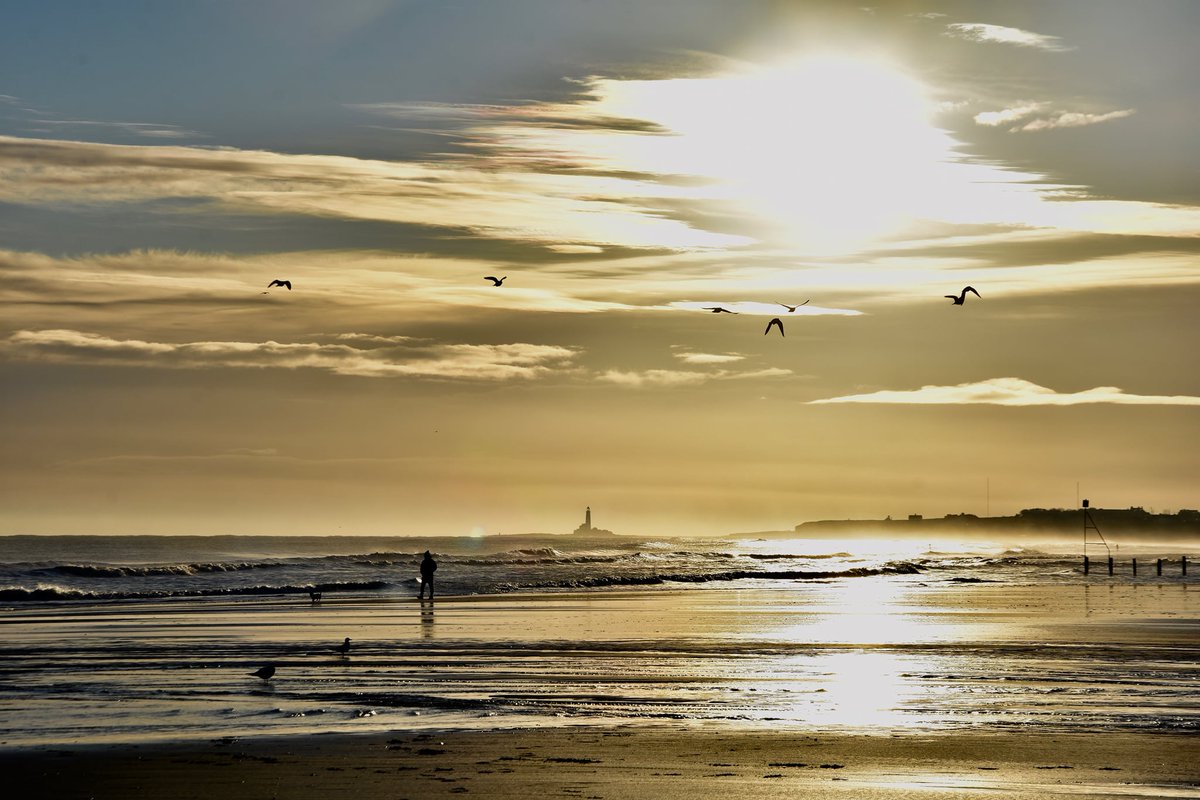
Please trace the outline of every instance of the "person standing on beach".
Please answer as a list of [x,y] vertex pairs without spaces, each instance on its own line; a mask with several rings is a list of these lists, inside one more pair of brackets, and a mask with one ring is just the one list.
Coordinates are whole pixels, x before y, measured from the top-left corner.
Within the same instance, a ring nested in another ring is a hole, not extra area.
[[429,598],[432,602],[434,593],[433,586],[434,573],[437,569],[437,563],[432,559],[430,551],[426,550],[420,566],[421,581],[420,586],[419,598],[423,601],[426,585],[429,589]]

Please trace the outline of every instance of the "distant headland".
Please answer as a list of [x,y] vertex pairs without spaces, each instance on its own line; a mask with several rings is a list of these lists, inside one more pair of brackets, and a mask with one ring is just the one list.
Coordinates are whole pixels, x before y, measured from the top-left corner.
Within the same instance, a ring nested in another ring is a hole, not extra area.
[[[980,517],[970,513],[952,514],[937,518],[927,518],[915,513],[900,519],[889,517],[882,520],[825,520],[805,522],[794,526],[795,533],[807,535],[870,536],[882,534],[914,537],[941,534],[957,536],[986,535],[1029,535],[1080,536],[1083,530],[1083,509],[1023,509],[1014,516]],[[1139,506],[1122,509],[1089,508],[1093,522],[1111,539],[1200,538],[1200,510],[1182,509],[1175,513],[1152,513]]]

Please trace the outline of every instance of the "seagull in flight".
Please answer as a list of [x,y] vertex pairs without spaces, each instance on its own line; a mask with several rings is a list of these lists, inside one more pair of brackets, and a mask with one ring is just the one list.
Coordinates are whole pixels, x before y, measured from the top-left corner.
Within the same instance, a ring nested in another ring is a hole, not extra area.
[[286,287],[289,291],[293,288],[290,280],[275,279],[269,285],[268,283],[268,288],[271,288],[275,286],[281,286]]
[[800,304],[794,306],[790,306],[784,303],[777,301],[776,302],[787,309],[789,313],[793,313],[797,308],[808,304],[811,300],[809,299]]
[[967,291],[973,293],[978,297],[980,297],[979,293],[971,286],[966,286],[958,296],[952,295],[945,295],[944,297],[952,300],[954,305],[964,305]]
[[273,665],[268,665],[248,674],[260,678],[265,682],[274,676],[277,668]]
[[773,326],[777,326],[779,330],[781,337],[785,336],[783,324],[779,318],[773,318],[768,324],[764,332],[764,336],[768,334]]
[[501,278],[497,278],[493,276],[485,276],[484,280],[489,280],[493,282],[494,286],[501,286],[507,276]]
[[348,654],[351,644],[351,639],[347,636],[341,645],[331,648],[335,651],[344,656]]
[[706,310],[711,312],[715,314],[722,313],[736,314],[740,312],[736,312],[730,311],[722,307],[703,307],[702,310]]

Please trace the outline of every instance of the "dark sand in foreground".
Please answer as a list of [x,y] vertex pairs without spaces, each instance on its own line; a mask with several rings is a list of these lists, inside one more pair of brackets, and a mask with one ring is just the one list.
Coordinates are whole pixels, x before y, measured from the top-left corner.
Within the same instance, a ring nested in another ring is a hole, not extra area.
[[1064,795],[1095,797],[1200,797],[1200,739],[1181,735],[1081,735],[961,734],[869,736],[702,730],[575,728],[441,734],[333,735],[184,744],[11,750],[0,754],[7,796],[23,798],[220,798],[352,798],[356,800],[442,797],[472,795],[493,798],[685,798],[735,795],[739,797],[874,798],[952,797],[1040,798]]

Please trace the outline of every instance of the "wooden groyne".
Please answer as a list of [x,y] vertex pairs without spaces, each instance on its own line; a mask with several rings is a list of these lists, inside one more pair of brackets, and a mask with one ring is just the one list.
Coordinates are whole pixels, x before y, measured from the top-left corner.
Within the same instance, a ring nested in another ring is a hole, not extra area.
[[[1178,561],[1181,575],[1186,577],[1188,568],[1187,555],[1182,555]],[[1168,559],[1157,558],[1155,564],[1156,576],[1162,576],[1164,563],[1170,563]],[[1115,563],[1114,556],[1107,556],[1107,573],[1110,577],[1115,574]],[[1090,574],[1091,565],[1089,556],[1083,555],[1083,573],[1085,576]],[[1138,575],[1138,559],[1135,557],[1131,559],[1131,571],[1133,575]]]

